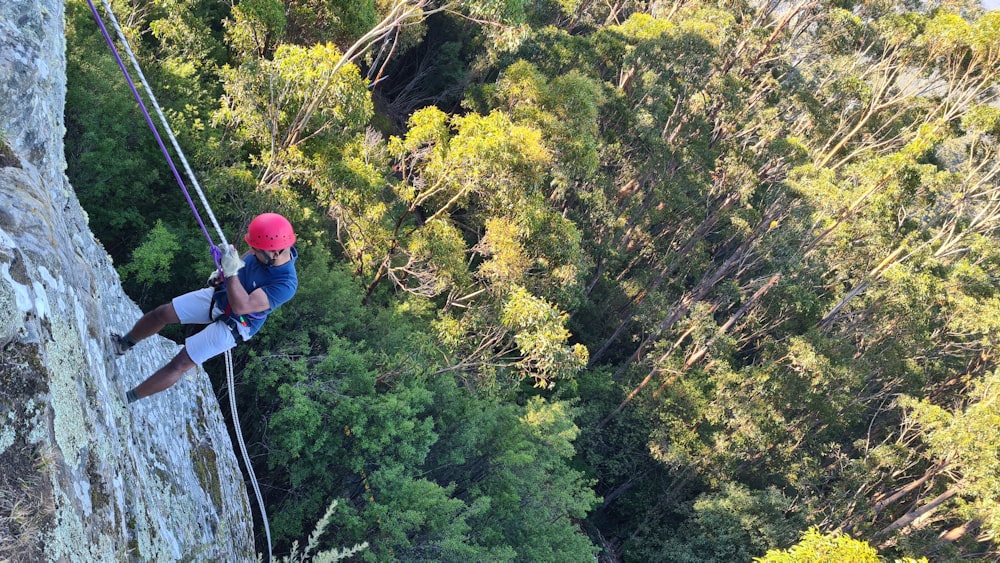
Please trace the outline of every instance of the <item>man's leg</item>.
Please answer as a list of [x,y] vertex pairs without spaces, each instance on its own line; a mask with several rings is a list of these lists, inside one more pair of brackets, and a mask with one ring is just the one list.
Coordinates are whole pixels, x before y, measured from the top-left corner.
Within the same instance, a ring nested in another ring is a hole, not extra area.
[[184,348],[172,360],[128,393],[129,402],[146,397],[164,390],[175,384],[182,376],[186,372],[196,365]]
[[129,403],[159,392],[168,388],[178,381],[188,370],[232,348],[236,345],[235,335],[230,327],[222,321],[217,321],[208,325],[200,331],[186,339],[184,348],[165,366],[151,376],[138,386],[127,393]]
[[173,303],[166,303],[145,314],[136,323],[126,336],[137,342],[156,334],[167,325],[179,323],[179,319],[174,307]]
[[168,324],[175,324],[180,322],[172,302],[161,305],[140,318],[129,332],[124,335],[112,334],[112,343],[116,354],[120,356],[124,354],[140,341],[159,332]]

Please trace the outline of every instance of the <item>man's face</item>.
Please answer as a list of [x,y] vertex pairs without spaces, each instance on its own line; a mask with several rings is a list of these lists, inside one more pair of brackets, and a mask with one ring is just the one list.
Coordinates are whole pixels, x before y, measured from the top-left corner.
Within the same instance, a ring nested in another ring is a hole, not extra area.
[[269,266],[274,265],[275,262],[280,259],[287,250],[288,249],[272,250],[265,250],[251,247],[251,249],[258,261]]

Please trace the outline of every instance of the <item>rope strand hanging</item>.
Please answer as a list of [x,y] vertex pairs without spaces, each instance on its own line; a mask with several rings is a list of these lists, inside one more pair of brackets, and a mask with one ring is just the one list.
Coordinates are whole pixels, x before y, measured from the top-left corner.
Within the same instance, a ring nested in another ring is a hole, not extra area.
[[[127,82],[153,135],[209,244],[211,253],[217,269],[221,270],[220,262],[222,253],[219,246],[215,245],[204,222],[151,117],[92,0],[86,0],[108,46]],[[162,124],[201,202],[217,233],[223,247],[228,247],[228,242],[169,125],[155,97],[107,0],[102,0],[102,5],[118,36],[146,93]],[[229,399],[234,428],[240,447],[245,467],[255,493],[266,534],[269,560],[271,559],[272,545],[268,519],[260,489],[243,439],[236,406],[234,384],[234,367],[231,350],[226,350],[225,355]]]
[[[93,16],[134,97],[137,102],[152,133],[210,246],[213,257],[218,268],[221,251],[214,243],[188,191],[183,179],[177,169],[152,119],[105,26],[92,0],[87,0]],[[109,20],[112,24],[133,67],[172,144],[216,231],[222,246],[227,246],[228,242],[210,206],[161,109],[115,16],[107,0],[102,0],[102,4]]]

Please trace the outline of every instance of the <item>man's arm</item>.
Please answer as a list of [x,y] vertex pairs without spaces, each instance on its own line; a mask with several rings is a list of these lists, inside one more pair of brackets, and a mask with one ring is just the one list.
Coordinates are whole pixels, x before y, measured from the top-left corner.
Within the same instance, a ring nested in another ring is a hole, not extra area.
[[255,289],[252,293],[248,294],[239,279],[238,273],[244,266],[245,257],[241,259],[236,253],[234,245],[230,245],[224,250],[220,263],[226,282],[227,295],[231,312],[237,315],[251,314],[264,311],[270,308],[270,302],[262,288]]
[[246,290],[242,285],[238,276],[233,276],[226,279],[226,289],[230,307],[233,313],[237,315],[242,315],[267,311],[270,307],[270,302],[263,288],[258,288],[248,294]]

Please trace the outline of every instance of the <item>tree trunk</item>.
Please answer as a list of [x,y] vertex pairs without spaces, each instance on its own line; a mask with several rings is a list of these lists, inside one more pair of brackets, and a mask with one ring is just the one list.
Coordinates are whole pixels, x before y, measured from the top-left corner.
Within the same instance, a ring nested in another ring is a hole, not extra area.
[[593,366],[597,363],[617,340],[625,329],[629,325],[632,311],[645,300],[647,296],[655,292],[669,276],[675,272],[677,267],[689,254],[697,242],[703,239],[718,222],[722,213],[731,208],[738,198],[735,194],[729,194],[721,201],[707,217],[699,224],[674,256],[660,271],[654,282],[639,295],[626,309],[623,319],[613,333],[591,358],[589,365]]
[[939,464],[930,468],[919,478],[898,489],[887,497],[874,503],[874,509],[877,514],[881,513],[885,508],[919,487],[937,474],[944,466]]
[[939,536],[943,541],[952,542],[959,540],[971,531],[973,531],[978,528],[981,524],[978,520],[971,520],[943,533]]
[[[926,504],[908,512],[885,528],[876,534],[876,536],[884,536],[903,528],[913,523],[918,519],[936,509],[942,504],[960,492],[961,488],[961,484],[955,484],[947,490],[936,497]],[[884,543],[878,547],[882,548],[886,545]]]

